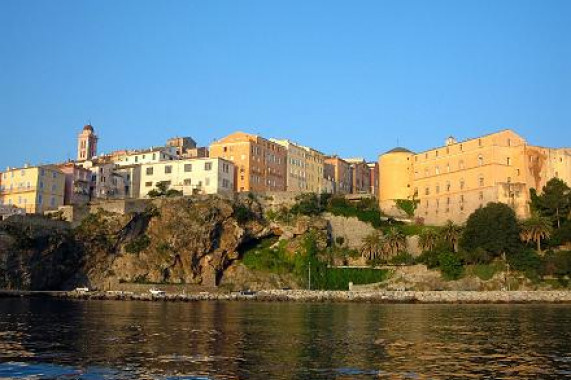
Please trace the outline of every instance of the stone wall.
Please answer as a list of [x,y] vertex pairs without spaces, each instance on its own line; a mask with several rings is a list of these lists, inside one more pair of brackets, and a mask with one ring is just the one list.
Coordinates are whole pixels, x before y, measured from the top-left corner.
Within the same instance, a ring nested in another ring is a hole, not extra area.
[[364,238],[376,230],[369,224],[361,221],[355,217],[336,216],[326,212],[323,216],[330,224],[330,233],[332,240],[336,242],[338,237],[342,237],[344,240],[344,245],[351,249],[360,249]]
[[139,213],[144,211],[149,204],[149,200],[141,199],[128,199],[124,200],[109,200],[94,202],[90,204],[90,212],[94,213],[101,209],[109,212],[121,214],[121,215],[131,213]]

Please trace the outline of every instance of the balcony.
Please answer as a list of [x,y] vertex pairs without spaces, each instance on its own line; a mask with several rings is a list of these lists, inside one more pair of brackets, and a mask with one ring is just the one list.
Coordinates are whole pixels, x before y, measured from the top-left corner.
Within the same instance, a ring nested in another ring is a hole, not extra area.
[[38,187],[34,186],[33,188],[32,186],[28,187],[27,186],[25,187],[14,187],[11,189],[8,188],[0,190],[0,195],[21,194],[23,193],[34,192],[38,190]]

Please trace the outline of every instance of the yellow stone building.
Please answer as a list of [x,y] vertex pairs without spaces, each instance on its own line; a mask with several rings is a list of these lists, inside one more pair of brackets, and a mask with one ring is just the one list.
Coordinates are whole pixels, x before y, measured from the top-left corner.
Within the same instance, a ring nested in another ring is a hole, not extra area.
[[12,205],[23,209],[28,213],[43,213],[44,211],[53,210],[64,204],[65,175],[56,167],[48,166],[38,166],[36,167],[10,168],[0,174],[0,204],[5,205]]
[[271,141],[286,148],[287,154],[287,168],[286,187],[287,191],[310,192],[320,193],[327,191],[324,182],[324,163],[325,155],[315,149],[297,144],[287,139],[273,139],[272,137]]
[[519,217],[524,218],[529,216],[529,189],[534,188],[540,191],[549,179],[557,177],[571,185],[571,149],[567,148],[554,149],[529,145],[522,137],[510,130],[504,130],[499,132],[460,142],[450,136],[444,146],[419,153],[415,153],[405,148],[396,148],[379,156],[379,199],[381,210],[390,215],[403,215],[394,203],[398,199],[414,199],[418,201],[415,217],[423,219],[425,223],[438,225],[450,220],[462,224],[472,212],[490,202],[501,202],[510,205]]

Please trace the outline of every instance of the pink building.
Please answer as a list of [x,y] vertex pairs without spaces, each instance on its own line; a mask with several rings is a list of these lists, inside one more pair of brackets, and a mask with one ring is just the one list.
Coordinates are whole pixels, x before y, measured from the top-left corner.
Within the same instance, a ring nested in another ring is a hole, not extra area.
[[90,189],[91,171],[76,165],[73,162],[62,164],[57,167],[63,172],[65,177],[64,200],[64,205],[75,205],[88,203],[90,199]]

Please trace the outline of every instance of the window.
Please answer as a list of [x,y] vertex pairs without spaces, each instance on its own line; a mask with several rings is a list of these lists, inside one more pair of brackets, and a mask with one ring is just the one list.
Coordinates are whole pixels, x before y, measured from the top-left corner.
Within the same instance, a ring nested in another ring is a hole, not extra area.
[[152,182],[145,182],[145,187],[152,187]]
[[189,178],[185,179],[184,178],[183,185],[186,186],[190,186],[191,184],[191,179]]
[[50,201],[50,205],[51,207],[55,207],[55,204],[56,202],[54,197],[51,197]]
[[464,179],[461,179],[460,182],[460,189],[462,190],[464,189],[465,183]]
[[52,175],[52,176],[54,179],[57,178],[57,172],[53,172]]
[[[41,205],[43,201],[43,197],[42,194],[39,194],[38,197],[38,204],[39,204]],[[11,200],[10,201],[11,203]]]
[[480,187],[484,186],[484,178],[485,177],[481,176],[479,178],[479,185]]
[[481,148],[482,145],[482,140],[480,139],[478,139],[478,143]]
[[438,183],[435,188],[436,194],[439,194],[440,190],[440,187]]
[[171,165],[167,165],[163,168],[165,169],[165,174],[169,174],[172,173],[172,167]]
[[135,161],[137,164],[138,160],[138,156],[135,156]]
[[229,180],[225,179],[222,180],[222,185],[224,188],[228,188],[229,186]]
[[21,172],[21,176],[25,176],[25,170],[22,169]]
[[507,177],[507,183],[511,183],[511,177]]
[[484,199],[484,195],[482,191],[480,191],[479,194],[479,200],[483,200]]
[[507,141],[507,146],[511,146],[511,139],[508,138]]
[[206,171],[210,171],[212,168],[212,163],[210,162],[209,162],[205,163],[205,165],[204,170]]
[[146,170],[146,175],[153,175],[154,168],[152,167],[147,167]]
[[451,185],[449,181],[446,183],[446,190],[448,193],[451,189]]
[[152,158],[154,160],[156,160],[156,153],[153,153]]
[[184,172],[192,172],[192,164],[184,164]]
[[483,157],[484,156],[480,155],[478,157],[478,166],[482,166],[483,164]]
[[425,190],[425,195],[429,195],[430,193],[429,187],[426,187]]
[[462,169],[460,170],[464,169],[464,164],[463,160],[460,160],[459,163],[459,169]]
[[507,157],[506,162],[507,165],[510,166],[511,166],[511,158],[509,157]]
[[516,172],[519,177],[520,174],[520,169],[516,169]]
[[56,190],[56,185],[54,184],[52,184],[51,189],[51,190],[53,194]]
[[451,172],[450,171],[450,165],[448,162],[447,167],[447,173]]
[[440,171],[439,166],[436,166],[435,169],[435,174],[438,175],[440,174]]
[[44,184],[43,181],[40,181],[39,184],[40,189],[43,189],[44,188]]

